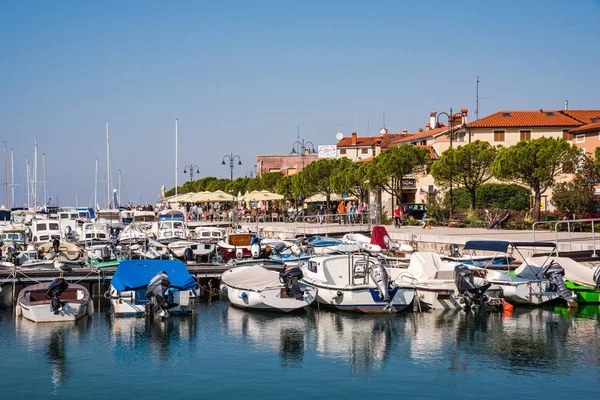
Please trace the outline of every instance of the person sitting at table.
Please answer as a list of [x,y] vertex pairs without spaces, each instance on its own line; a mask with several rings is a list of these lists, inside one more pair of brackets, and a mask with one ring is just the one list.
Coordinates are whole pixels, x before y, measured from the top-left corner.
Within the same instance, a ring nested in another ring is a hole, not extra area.
[[508,209],[504,208],[502,212],[498,218],[490,225],[490,229],[492,229],[496,226],[500,227],[498,228],[500,229],[504,229],[504,224],[506,224],[510,218],[510,213]]

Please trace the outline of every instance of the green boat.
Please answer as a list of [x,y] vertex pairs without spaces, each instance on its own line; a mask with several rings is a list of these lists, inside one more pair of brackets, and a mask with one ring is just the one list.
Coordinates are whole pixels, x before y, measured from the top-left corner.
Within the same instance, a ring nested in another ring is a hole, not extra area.
[[104,268],[117,267],[119,264],[123,259],[119,257],[116,259],[104,262],[101,262],[95,259],[89,261],[89,264],[94,267],[101,269]]
[[591,286],[583,285],[567,280],[566,279],[565,283],[568,289],[572,290],[576,296],[576,302],[580,304],[600,304],[600,290],[595,288]]

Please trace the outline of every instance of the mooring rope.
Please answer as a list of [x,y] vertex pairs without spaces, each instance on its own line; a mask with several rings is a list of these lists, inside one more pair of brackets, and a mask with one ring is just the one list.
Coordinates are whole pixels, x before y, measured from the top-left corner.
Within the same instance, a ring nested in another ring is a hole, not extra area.
[[[25,277],[30,280],[39,284],[40,284],[44,283],[31,277],[26,274],[21,270],[18,270],[17,272]],[[16,279],[16,275],[15,273],[15,277]]]

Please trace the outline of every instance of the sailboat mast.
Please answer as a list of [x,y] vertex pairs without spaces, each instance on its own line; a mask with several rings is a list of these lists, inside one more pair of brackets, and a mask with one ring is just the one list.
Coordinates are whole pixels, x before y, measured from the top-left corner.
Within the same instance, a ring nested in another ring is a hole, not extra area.
[[27,192],[27,207],[28,209],[31,207],[31,203],[30,180],[30,169],[29,160],[26,156],[26,172]]
[[110,157],[109,134],[109,127],[107,119],[106,121],[106,146],[107,168],[107,208],[112,208],[111,205],[111,183],[110,162]]
[[178,194],[178,120],[176,117],[175,124],[175,134],[176,132],[175,139],[175,146],[176,148],[175,155],[175,202],[177,202]]
[[11,190],[12,194],[11,198],[12,200],[11,204],[11,208],[15,206],[15,198],[14,185],[15,187],[14,180],[14,149],[11,148]]
[[121,200],[121,169],[118,169],[118,201],[120,207],[122,205]]
[[42,153],[43,157],[43,174],[44,194],[44,202],[45,206],[44,208],[46,209],[48,199],[47,196],[47,190],[46,171],[46,160],[45,153]]
[[6,141],[4,145],[4,150],[5,178],[5,203],[6,207],[9,207],[9,202],[8,181],[8,169],[7,150],[7,146]]
[[96,158],[95,167],[95,176],[94,195],[94,201],[93,208],[96,212],[97,210],[97,195],[98,175],[98,158]]
[[32,187],[33,207],[34,211],[37,211],[37,157],[37,137],[35,138],[34,147],[34,156],[33,177]]

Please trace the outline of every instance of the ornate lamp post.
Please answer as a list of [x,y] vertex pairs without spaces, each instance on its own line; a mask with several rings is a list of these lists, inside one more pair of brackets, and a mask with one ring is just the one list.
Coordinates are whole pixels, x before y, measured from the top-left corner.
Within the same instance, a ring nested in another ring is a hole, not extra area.
[[238,162],[237,165],[242,165],[241,159],[239,155],[235,155],[232,153],[229,155],[225,155],[223,158],[221,165],[226,165],[225,161],[228,157],[229,161],[230,167],[230,180],[233,181],[233,178],[234,162],[237,157]]
[[[436,122],[436,128],[440,128],[439,119],[440,115],[445,115],[448,119],[448,125],[450,130],[449,134],[450,138],[450,150],[453,146],[453,138],[454,130],[453,132],[452,112],[452,108],[450,108],[450,112],[449,114],[445,112],[441,112],[437,115]],[[453,211],[453,174],[452,163],[450,166],[450,208],[449,213],[451,218]]]
[[314,145],[311,141],[305,141],[303,137],[300,141],[299,132],[299,126],[298,128],[297,140],[293,144],[292,149],[290,153],[291,155],[297,154],[301,156],[302,164],[302,169],[304,168],[305,162],[304,158],[308,149],[308,154],[314,154],[316,153]]
[[199,173],[199,168],[197,165],[191,164],[190,165],[186,165],[183,172],[184,174],[189,173],[190,177],[190,182],[193,181],[193,177],[194,173]]

